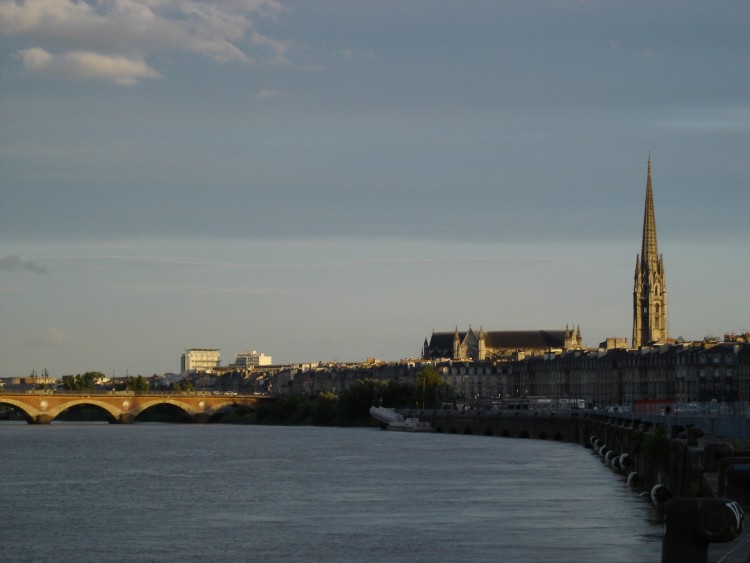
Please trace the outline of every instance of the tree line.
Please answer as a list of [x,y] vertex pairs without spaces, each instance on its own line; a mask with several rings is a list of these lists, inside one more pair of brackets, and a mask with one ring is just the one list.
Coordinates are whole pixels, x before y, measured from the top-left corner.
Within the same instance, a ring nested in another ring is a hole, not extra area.
[[[106,377],[102,372],[92,371],[83,374],[69,375],[62,376],[62,386],[64,390],[71,391],[95,391],[97,388],[96,382],[101,380]],[[149,390],[149,381],[144,377],[139,375],[119,379],[113,383],[113,390],[126,391],[143,392]]]
[[439,407],[442,403],[453,402],[456,398],[453,388],[444,382],[435,367],[429,366],[424,368],[417,374],[416,383],[368,379],[358,380],[338,394],[325,392],[313,397],[295,395],[259,404],[253,411],[246,407],[238,408],[234,415],[224,420],[231,422],[243,422],[263,424],[289,424],[331,426],[370,425],[370,406],[382,406],[396,408],[430,409]]

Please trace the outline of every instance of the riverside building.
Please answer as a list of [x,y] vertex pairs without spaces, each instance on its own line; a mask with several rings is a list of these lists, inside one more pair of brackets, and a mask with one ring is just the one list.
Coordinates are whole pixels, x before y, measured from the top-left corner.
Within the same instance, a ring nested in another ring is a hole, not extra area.
[[235,361],[232,365],[237,367],[250,368],[262,366],[268,366],[272,365],[272,357],[253,350],[235,354]]
[[192,348],[186,350],[181,357],[181,373],[185,374],[194,372],[211,373],[220,366],[220,349],[200,348]]
[[487,404],[491,401],[530,408],[541,405],[560,406],[573,404],[600,408],[614,406],[645,412],[657,413],[668,404],[673,409],[714,409],[728,415],[747,412],[750,396],[750,333],[696,342],[678,342],[632,349],[617,347],[550,352],[527,356],[523,359],[471,360],[412,360],[388,363],[335,363],[312,366],[278,366],[257,368],[246,382],[259,392],[270,392],[276,395],[316,395],[323,392],[339,393],[363,380],[390,381],[415,384],[418,372],[426,365],[434,365],[445,383],[454,388],[457,400]]

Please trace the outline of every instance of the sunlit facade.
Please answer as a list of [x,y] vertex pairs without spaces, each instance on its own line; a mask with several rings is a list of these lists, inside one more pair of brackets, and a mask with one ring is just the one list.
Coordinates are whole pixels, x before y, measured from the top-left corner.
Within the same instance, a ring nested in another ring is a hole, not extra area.
[[196,348],[191,349],[187,349],[181,358],[181,373],[192,373],[197,372],[212,373],[220,364],[220,349]]

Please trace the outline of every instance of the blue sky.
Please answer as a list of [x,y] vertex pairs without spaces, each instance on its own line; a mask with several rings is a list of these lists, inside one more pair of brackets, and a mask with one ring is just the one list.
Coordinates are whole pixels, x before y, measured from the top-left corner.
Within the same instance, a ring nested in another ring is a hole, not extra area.
[[750,6],[747,2],[367,1],[139,0],[91,2],[60,0],[0,1],[0,377],[48,370],[54,375],[95,370],[146,375],[179,370],[179,355],[188,347],[220,347],[224,364],[248,348],[272,355],[275,362],[413,358],[430,331],[481,326],[489,330],[556,329],[580,324],[585,343],[594,346],[608,336],[631,336],[633,271],[640,242],[647,160],[651,153],[659,248],[664,255],[670,303],[670,335],[693,339],[750,329],[750,39]]

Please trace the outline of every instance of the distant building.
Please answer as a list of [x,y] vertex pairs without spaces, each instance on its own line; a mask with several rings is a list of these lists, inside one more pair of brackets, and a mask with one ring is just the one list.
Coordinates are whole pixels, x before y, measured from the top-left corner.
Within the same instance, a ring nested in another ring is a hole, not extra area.
[[569,398],[584,399],[588,406],[625,405],[636,407],[639,403],[651,401],[681,403],[721,403],[740,402],[733,408],[746,411],[750,389],[750,344],[743,342],[717,342],[703,341],[626,349],[620,348],[580,351],[531,357],[502,365],[500,386],[503,397],[517,399],[540,397],[556,399]]
[[622,337],[607,337],[605,341],[604,341],[599,344],[599,348],[607,350],[628,348],[627,338]]
[[272,357],[253,350],[236,354],[235,359],[234,366],[247,368],[272,365]]
[[220,364],[220,349],[192,348],[185,351],[181,358],[181,373],[191,373],[195,372],[212,373]]
[[647,182],[641,253],[637,257],[634,279],[633,306],[633,327],[632,344],[634,348],[668,342],[668,317],[666,279],[663,258],[658,252],[652,188],[651,163],[649,157],[647,171]]
[[539,355],[550,351],[579,350],[582,346],[580,327],[573,329],[566,328],[565,330],[490,331],[475,331],[471,328],[465,332],[460,332],[457,327],[454,332],[433,332],[429,342],[425,338],[422,354],[423,359],[473,360],[478,361],[497,359],[516,359],[531,355]]

